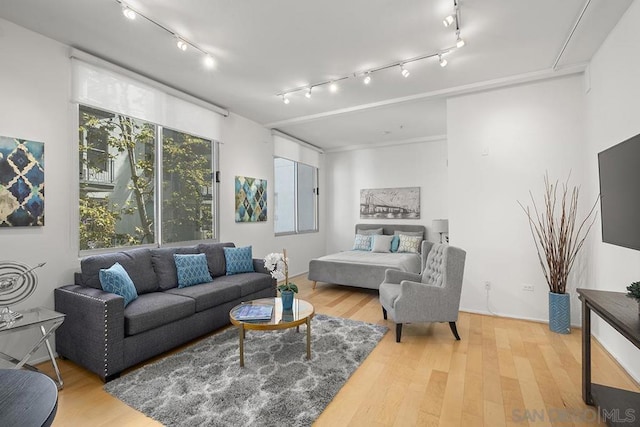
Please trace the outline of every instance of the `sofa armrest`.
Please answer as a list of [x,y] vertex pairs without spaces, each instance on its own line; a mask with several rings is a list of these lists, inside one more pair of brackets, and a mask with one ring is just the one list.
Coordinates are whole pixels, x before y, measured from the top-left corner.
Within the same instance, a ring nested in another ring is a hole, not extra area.
[[75,362],[95,373],[105,381],[118,375],[124,367],[123,347],[124,343],[124,299],[120,296],[97,289],[76,285],[67,285],[54,290],[55,310],[66,315],[64,323],[56,330],[56,350],[58,354]]
[[265,268],[263,259],[258,259],[254,258],[253,261],[253,265],[255,272],[261,273],[268,274],[270,275],[270,271]]

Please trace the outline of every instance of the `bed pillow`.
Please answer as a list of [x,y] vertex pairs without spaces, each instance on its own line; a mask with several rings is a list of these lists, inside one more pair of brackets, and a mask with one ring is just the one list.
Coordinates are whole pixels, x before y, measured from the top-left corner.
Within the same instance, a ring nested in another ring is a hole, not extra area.
[[391,252],[398,252],[398,248],[400,240],[399,235],[395,235],[392,237],[391,246]]
[[398,253],[419,253],[420,246],[422,241],[423,240],[421,236],[414,236],[402,234],[399,234],[399,240]]
[[173,254],[177,275],[178,288],[182,288],[203,283],[213,282],[213,280],[209,272],[207,262],[206,255],[204,254]]
[[138,296],[136,289],[132,280],[126,270],[117,262],[107,269],[99,269],[99,279],[101,286],[104,291],[116,294],[124,298],[124,307],[137,298]]
[[372,250],[371,249],[372,235],[370,235],[356,234],[354,242],[353,250],[368,251]]
[[409,231],[395,230],[394,233],[394,235],[398,235],[403,234],[409,236],[419,236],[422,238],[424,238],[424,232],[420,231]]
[[390,252],[391,247],[391,243],[394,237],[390,235],[374,235],[372,242],[372,252],[386,253]]
[[383,228],[367,229],[363,229],[357,228],[356,230],[356,234],[367,235],[382,235],[383,233]]

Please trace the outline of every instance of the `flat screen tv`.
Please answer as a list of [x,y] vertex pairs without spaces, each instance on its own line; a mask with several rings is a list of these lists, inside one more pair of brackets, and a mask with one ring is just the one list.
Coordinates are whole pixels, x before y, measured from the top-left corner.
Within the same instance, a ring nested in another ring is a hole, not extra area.
[[633,249],[640,250],[640,134],[601,152],[598,155],[601,208],[602,238],[603,242]]

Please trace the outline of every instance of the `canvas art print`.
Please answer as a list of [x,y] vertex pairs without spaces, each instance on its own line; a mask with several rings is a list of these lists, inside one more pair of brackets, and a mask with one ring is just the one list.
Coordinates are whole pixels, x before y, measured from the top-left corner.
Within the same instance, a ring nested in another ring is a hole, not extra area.
[[33,226],[44,226],[44,143],[15,138],[0,136],[0,227]]
[[363,189],[360,192],[360,219],[420,219],[420,187],[405,187],[403,188]]
[[267,181],[262,179],[247,177],[235,176],[235,222],[262,222],[267,220]]

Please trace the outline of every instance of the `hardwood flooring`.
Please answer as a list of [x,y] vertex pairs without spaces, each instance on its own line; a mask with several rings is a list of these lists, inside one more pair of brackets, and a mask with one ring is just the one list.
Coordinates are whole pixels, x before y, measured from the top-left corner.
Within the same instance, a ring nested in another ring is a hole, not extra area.
[[[599,425],[594,409],[585,405],[581,398],[581,332],[575,328],[569,336],[550,333],[546,324],[461,312],[457,326],[462,341],[455,341],[447,323],[404,325],[401,344],[395,343],[395,328],[391,321],[384,321],[376,292],[319,283],[314,291],[306,276],[293,279],[300,288],[300,297],[312,302],[318,313],[355,319],[388,326],[389,330],[380,343],[347,382],[316,422],[316,426],[563,426]],[[69,361],[60,360],[59,364],[65,385],[59,396],[58,412],[53,426],[155,426],[160,425],[106,393],[99,378]],[[601,346],[594,341],[592,349],[592,376],[594,382],[636,391],[640,389]],[[51,372],[50,363],[39,366],[45,371]]]

